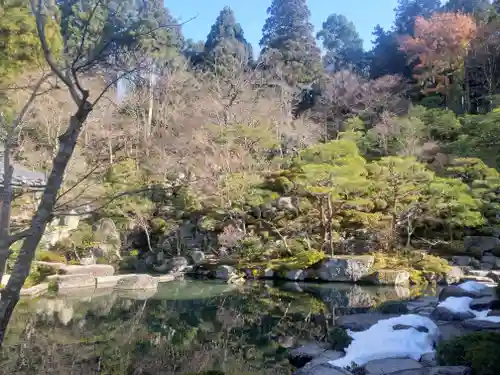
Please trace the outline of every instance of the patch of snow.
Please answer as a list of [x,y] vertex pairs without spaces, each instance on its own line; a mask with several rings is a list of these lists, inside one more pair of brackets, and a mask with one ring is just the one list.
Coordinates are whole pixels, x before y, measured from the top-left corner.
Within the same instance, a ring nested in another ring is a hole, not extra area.
[[484,311],[474,312],[476,313],[476,317],[473,319],[478,320],[487,321],[495,323],[500,323],[500,316],[488,316],[488,313],[492,310],[482,310]]
[[454,313],[462,313],[473,312],[470,308],[470,304],[473,298],[470,297],[448,297],[437,306],[442,307]]
[[[470,297],[448,297],[437,306],[439,307],[443,307],[454,313],[471,313],[475,315],[475,319],[485,320],[489,320],[494,322],[497,320],[492,320],[486,315],[492,310],[484,310],[480,311],[474,310],[470,308],[470,304],[473,299]],[[500,322],[500,318],[498,321]]]
[[[381,320],[367,330],[359,332],[348,332],[353,339],[352,343],[345,349],[346,355],[339,359],[328,362],[335,366],[342,367],[349,366],[353,362],[361,366],[372,360],[391,358],[410,358],[418,361],[424,353],[434,352],[434,343],[438,340],[439,334],[439,329],[435,323],[429,318],[418,315],[410,314],[393,318]],[[428,332],[421,332],[415,329],[411,329],[393,330],[394,325],[406,325],[414,327],[423,327],[427,328]],[[382,344],[376,345],[377,342]]]
[[472,310],[473,314],[474,312],[476,316],[475,319],[484,320],[487,316],[490,310],[474,311]]
[[467,281],[457,286],[464,290],[470,292],[481,292],[488,286],[483,283],[482,283],[475,281]]

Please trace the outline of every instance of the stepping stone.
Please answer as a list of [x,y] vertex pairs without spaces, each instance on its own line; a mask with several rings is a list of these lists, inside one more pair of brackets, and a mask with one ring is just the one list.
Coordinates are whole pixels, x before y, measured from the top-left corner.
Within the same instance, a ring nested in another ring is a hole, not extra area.
[[471,369],[465,366],[437,366],[439,367],[434,367],[430,368],[426,374],[427,375],[471,375],[472,373]]
[[434,352],[431,352],[423,354],[420,360],[420,363],[426,367],[428,367],[437,366],[436,353]]
[[289,362],[294,366],[299,368],[303,366],[326,351],[329,345],[325,343],[310,342],[303,345],[290,351],[288,355]]
[[312,367],[321,364],[328,364],[329,361],[333,361],[341,358],[345,355],[344,352],[331,350],[326,350],[321,354],[317,357],[315,358],[311,361],[307,363],[304,367]]
[[462,326],[467,329],[472,330],[478,331],[483,330],[500,330],[500,322],[494,322],[486,320],[476,319],[470,319],[462,322]]
[[478,298],[473,299],[470,304],[470,308],[474,310],[484,310],[489,309],[493,301],[495,301],[497,298],[491,295],[492,296],[486,296]]
[[352,375],[352,373],[344,369],[339,368],[328,364],[320,364],[315,366],[307,367],[302,368],[295,372],[294,375]]
[[382,375],[391,374],[405,370],[417,370],[423,368],[422,364],[412,359],[404,358],[388,358],[368,362],[364,367],[367,375]]
[[364,314],[356,314],[343,316],[339,317],[336,324],[340,327],[345,329],[349,329],[353,331],[363,331],[369,328],[381,320],[387,319],[400,316],[400,314],[392,314],[370,313],[366,313]]

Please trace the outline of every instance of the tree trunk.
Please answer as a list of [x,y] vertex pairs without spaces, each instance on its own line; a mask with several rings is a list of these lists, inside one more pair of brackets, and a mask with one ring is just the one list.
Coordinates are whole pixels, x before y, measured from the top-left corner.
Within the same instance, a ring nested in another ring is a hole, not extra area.
[[59,137],[59,149],[53,161],[53,166],[36,213],[32,219],[30,228],[31,232],[29,236],[25,238],[19,254],[16,259],[12,273],[6,287],[1,291],[0,310],[0,346],[3,338],[13,310],[19,299],[20,292],[29,273],[36,249],[39,244],[47,225],[52,218],[52,214],[60,188],[62,184],[66,169],[74,151],[78,137],[81,132],[84,122],[92,110],[92,106],[89,102],[85,102],[71,118],[66,132]]
[[3,186],[0,192],[1,207],[0,216],[0,284],[5,271],[10,249],[10,245],[9,241],[10,233],[11,206],[12,202],[12,184],[13,168],[10,162],[10,148],[7,144],[4,151],[4,167]]

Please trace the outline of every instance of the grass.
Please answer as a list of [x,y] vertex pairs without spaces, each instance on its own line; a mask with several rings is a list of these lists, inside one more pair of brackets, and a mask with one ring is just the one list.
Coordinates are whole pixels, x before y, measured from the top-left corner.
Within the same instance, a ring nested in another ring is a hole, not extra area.
[[23,288],[29,288],[39,284],[43,282],[48,276],[53,275],[57,273],[56,269],[52,267],[43,265],[33,265],[30,271],[29,275],[25,281]]
[[327,257],[325,253],[317,250],[312,250],[308,251],[302,251],[293,256],[259,261],[241,260],[237,266],[240,269],[251,269],[264,270],[269,269],[277,271],[284,270],[295,270],[306,269],[323,260]]
[[53,252],[45,250],[40,250],[36,252],[36,260],[39,261],[49,262],[56,263],[66,263],[66,258],[63,256]]
[[451,268],[445,259],[435,256],[412,250],[402,250],[397,252],[387,253],[375,253],[375,263],[373,267],[373,272],[381,269],[404,270],[409,271],[411,281],[416,284],[427,283],[424,274],[429,273],[442,274],[446,274]]

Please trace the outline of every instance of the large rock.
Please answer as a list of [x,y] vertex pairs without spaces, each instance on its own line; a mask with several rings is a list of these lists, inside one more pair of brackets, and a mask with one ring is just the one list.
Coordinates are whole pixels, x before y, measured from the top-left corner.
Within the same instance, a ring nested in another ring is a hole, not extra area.
[[493,255],[484,255],[481,259],[481,261],[482,263],[491,264],[493,268],[500,268],[500,258],[497,257]]
[[125,275],[124,277],[117,281],[115,288],[118,290],[128,291],[126,290],[152,290],[150,289],[156,290],[158,285],[158,280],[150,275],[142,274],[137,274],[135,275]]
[[91,249],[92,255],[98,258],[103,257],[109,258],[114,257],[121,259],[120,253],[121,243],[120,233],[112,219],[104,218],[100,220],[93,226],[95,247]]
[[441,291],[438,298],[440,302],[445,300],[449,297],[467,297],[476,298],[481,296],[481,293],[469,291],[467,291],[457,286],[455,286],[451,285],[451,286],[444,287]]
[[321,364],[327,364],[331,361],[333,361],[341,358],[346,354],[342,351],[326,350],[318,356],[316,357],[306,364],[306,367],[312,367]]
[[464,277],[464,272],[462,268],[454,266],[453,266],[443,275],[438,275],[437,283],[443,285],[447,285],[457,283]]
[[362,331],[366,330],[378,322],[378,321],[395,317],[400,316],[400,314],[386,314],[371,312],[372,313],[367,313],[347,315],[339,317],[336,322],[337,326],[342,328],[347,329],[354,331]]
[[339,368],[331,365],[327,363],[323,363],[313,366],[307,366],[300,369],[293,374],[295,375],[353,375],[352,373],[344,369]]
[[473,299],[469,305],[471,309],[480,311],[490,309],[492,305],[493,302],[497,300],[495,296],[491,295],[487,296],[485,296],[478,298]]
[[333,281],[356,282],[369,274],[370,270],[374,263],[374,257],[370,255],[366,255],[362,256],[346,256],[332,257],[322,262],[317,272],[318,278],[323,281]]
[[235,268],[231,266],[227,265],[219,265],[216,270],[215,274],[215,278],[218,279],[228,281],[233,278],[238,277],[238,274]]
[[470,368],[465,366],[438,366],[436,367],[432,367],[427,370],[425,374],[426,375],[472,375],[472,372]]
[[177,273],[182,272],[189,266],[188,262],[186,258],[181,256],[176,256],[178,257],[173,257],[169,262],[170,272],[173,273]]
[[77,274],[75,275],[56,275],[48,276],[47,279],[50,283],[56,283],[58,292],[64,292],[65,290],[77,288],[96,288],[96,279],[94,276],[87,274]]
[[329,345],[326,343],[311,342],[301,346],[290,351],[288,355],[289,360],[292,365],[299,368],[304,366],[307,363],[319,356],[327,350]]
[[117,275],[113,276],[107,276],[97,277],[96,280],[96,286],[98,289],[102,289],[113,288],[117,285],[119,280],[124,279],[122,278],[127,277],[127,275]]
[[376,285],[405,285],[409,284],[410,275],[408,271],[403,270],[399,270],[381,269],[363,279]]
[[495,322],[493,321],[477,319],[470,319],[462,322],[462,326],[467,329],[470,330],[478,331],[485,330],[500,330],[500,321]]
[[464,247],[465,251],[480,256],[482,256],[485,252],[490,251],[500,246],[500,239],[496,237],[490,236],[466,236],[464,239]]
[[424,368],[422,364],[412,359],[404,358],[389,358],[385,359],[374,360],[369,362],[365,364],[364,368],[366,372],[366,375],[382,375],[396,373],[402,371],[419,369]]
[[115,270],[113,266],[100,264],[93,265],[85,265],[87,266],[79,265],[65,265],[60,268],[60,274],[69,275],[91,275],[95,277],[99,277],[110,276],[114,275]]
[[206,257],[205,256],[204,252],[198,250],[191,252],[191,257],[193,261],[196,265],[204,262]]
[[439,306],[434,309],[431,316],[434,320],[443,321],[461,321],[474,318],[476,316],[472,312],[466,311],[453,311],[443,306]]
[[436,352],[430,352],[428,353],[426,353],[421,356],[420,361],[425,367],[437,366]]
[[453,263],[458,266],[467,266],[471,265],[472,261],[473,258],[469,256],[453,256],[452,259]]

